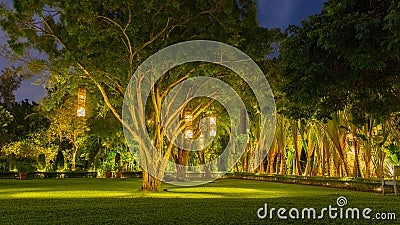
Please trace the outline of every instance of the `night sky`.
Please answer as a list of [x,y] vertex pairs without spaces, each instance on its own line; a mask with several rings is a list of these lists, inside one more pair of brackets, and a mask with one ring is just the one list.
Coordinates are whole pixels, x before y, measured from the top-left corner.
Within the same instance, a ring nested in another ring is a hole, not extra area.
[[[258,4],[258,11],[259,23],[262,27],[286,29],[289,24],[294,24],[299,25],[301,20],[307,18],[308,16],[320,13],[323,3],[327,0],[257,0]],[[33,85],[31,84],[34,79],[30,80],[24,81],[20,89],[15,92],[16,100],[18,101],[26,99],[33,101],[37,101],[43,98],[45,95],[44,89],[42,87]],[[0,67],[4,67],[9,64],[8,60],[0,58]],[[6,0],[7,2],[10,0]]]

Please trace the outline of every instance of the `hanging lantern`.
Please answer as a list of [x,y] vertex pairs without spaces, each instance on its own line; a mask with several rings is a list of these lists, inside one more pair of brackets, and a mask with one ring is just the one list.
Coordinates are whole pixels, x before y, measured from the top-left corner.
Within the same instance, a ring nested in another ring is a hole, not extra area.
[[78,89],[78,94],[77,111],[77,116],[80,117],[85,117],[86,113],[86,108],[85,110],[86,104],[86,86],[79,86]]
[[217,136],[216,135],[217,130],[216,123],[216,118],[215,116],[211,116],[212,117],[209,117],[210,132],[210,136],[213,137]]
[[184,133],[185,139],[189,139],[187,140],[193,139],[194,133],[192,127],[193,116],[190,110],[191,109],[186,109],[184,113],[185,131]]
[[189,139],[187,140],[193,139],[194,134],[193,131],[189,128],[188,127],[185,131],[185,139]]
[[192,123],[193,118],[192,113],[188,110],[187,109],[184,116],[185,124],[186,126],[190,126]]

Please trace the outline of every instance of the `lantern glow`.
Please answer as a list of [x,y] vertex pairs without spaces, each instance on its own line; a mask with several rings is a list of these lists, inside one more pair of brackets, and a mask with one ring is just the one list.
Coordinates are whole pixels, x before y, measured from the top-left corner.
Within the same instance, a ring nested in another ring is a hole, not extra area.
[[78,89],[78,94],[77,111],[77,116],[80,117],[85,117],[86,113],[86,108],[85,110],[86,102],[86,87],[84,86],[79,86]]

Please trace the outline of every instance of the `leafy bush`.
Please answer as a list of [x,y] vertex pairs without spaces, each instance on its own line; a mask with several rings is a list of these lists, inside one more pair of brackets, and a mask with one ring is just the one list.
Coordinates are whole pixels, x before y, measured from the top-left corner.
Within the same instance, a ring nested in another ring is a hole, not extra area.
[[65,167],[64,160],[64,156],[62,152],[63,151],[58,151],[58,153],[55,160],[55,165],[54,163],[55,168],[54,169],[58,171],[63,171],[65,169],[64,165]]
[[44,171],[46,167],[46,158],[45,154],[41,154],[38,156],[37,163],[37,170],[40,171]]

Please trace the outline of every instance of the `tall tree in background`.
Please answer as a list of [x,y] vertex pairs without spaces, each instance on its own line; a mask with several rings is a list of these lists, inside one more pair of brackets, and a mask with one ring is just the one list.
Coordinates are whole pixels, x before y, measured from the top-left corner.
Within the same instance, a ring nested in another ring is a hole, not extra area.
[[[96,87],[101,95],[102,99],[100,104],[104,104],[122,124],[121,107],[125,89],[135,70],[147,57],[166,46],[183,41],[197,39],[204,39],[220,41],[237,47],[256,60],[262,60],[268,52],[276,32],[270,32],[258,26],[255,2],[251,0],[232,1],[228,0],[172,1],[149,0],[143,1],[82,1],[71,3],[67,1],[42,1],[14,0],[14,9],[2,7],[1,12],[2,18],[0,24],[10,37],[9,46],[30,64],[30,69],[47,71],[49,75],[48,84],[50,90],[67,79],[73,80],[75,84],[84,81]],[[182,75],[190,71],[184,71],[164,78],[165,83],[160,82],[153,88],[151,105],[154,111],[159,113],[166,92],[179,82],[184,80],[190,75]],[[144,171],[142,186],[142,190],[160,190],[160,181]],[[155,144],[159,151],[164,151],[164,137],[160,127],[156,128]],[[46,54],[46,59],[25,56],[33,50]],[[58,85],[59,91],[66,88]],[[206,102],[202,109],[208,108]],[[156,113],[155,119],[161,117]],[[154,125],[160,126],[160,122]],[[169,155],[167,151],[163,153]]]
[[318,15],[312,16],[302,23],[301,27],[291,26],[288,30],[288,38],[280,48],[280,61],[282,74],[284,81],[281,87],[287,100],[285,113],[298,118],[330,118],[334,112],[347,108],[359,124],[365,124],[366,114],[370,114],[375,118],[387,118],[391,113],[400,111],[400,68],[399,64],[400,52],[400,2],[391,0],[329,0],[324,5],[323,11]]
[[[64,151],[67,155],[68,158],[71,163],[71,170],[75,172],[77,158],[79,158],[79,152],[82,152],[80,148],[82,144],[87,137],[85,134],[89,129],[88,125],[84,117],[78,117],[76,114],[76,107],[75,100],[78,98],[75,96],[68,96],[63,102],[52,110],[47,112],[43,112],[46,116],[50,123],[49,129],[47,131],[56,141],[59,147],[59,151]],[[72,149],[62,149],[62,141],[67,141],[72,147]]]
[[13,92],[19,88],[22,80],[22,77],[20,73],[22,71],[22,67],[18,67],[16,68],[12,67],[10,68],[8,67],[1,71],[0,80],[0,103],[6,106],[10,106],[15,100],[15,96]]
[[[6,136],[8,130],[7,129],[7,128],[12,121],[13,120],[13,116],[2,106],[0,104],[0,134],[2,137]],[[6,142],[6,139],[4,138],[0,138],[0,152],[1,150],[1,149]]]

